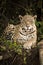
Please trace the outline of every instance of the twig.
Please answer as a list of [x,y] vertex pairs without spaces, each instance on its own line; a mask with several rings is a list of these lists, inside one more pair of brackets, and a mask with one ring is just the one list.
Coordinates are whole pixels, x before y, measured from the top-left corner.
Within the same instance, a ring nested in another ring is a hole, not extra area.
[[13,60],[12,63],[13,64],[15,60],[18,56],[19,55],[16,55]]

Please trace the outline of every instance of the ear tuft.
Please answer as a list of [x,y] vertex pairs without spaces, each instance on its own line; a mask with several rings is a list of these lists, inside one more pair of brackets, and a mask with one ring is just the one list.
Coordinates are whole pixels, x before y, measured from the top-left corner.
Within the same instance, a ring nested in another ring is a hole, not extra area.
[[37,15],[35,15],[34,18],[35,20],[37,17]]
[[20,15],[19,14],[19,18],[21,21],[23,17]]

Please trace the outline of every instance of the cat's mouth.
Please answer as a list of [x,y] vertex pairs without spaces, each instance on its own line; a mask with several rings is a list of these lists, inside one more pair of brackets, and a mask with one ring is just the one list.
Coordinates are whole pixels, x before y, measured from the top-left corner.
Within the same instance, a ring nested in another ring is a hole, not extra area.
[[20,32],[20,34],[26,36],[24,33]]
[[[36,30],[33,31],[28,34],[28,35],[33,34]],[[20,33],[21,35],[25,36],[27,35],[21,32]]]

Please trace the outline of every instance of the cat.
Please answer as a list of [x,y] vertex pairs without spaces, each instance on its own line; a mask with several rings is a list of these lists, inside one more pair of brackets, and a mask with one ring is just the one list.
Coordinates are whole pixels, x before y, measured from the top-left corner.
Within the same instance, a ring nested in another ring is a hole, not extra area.
[[[9,39],[10,36],[11,41],[13,39],[15,41],[19,44],[22,44],[25,49],[31,49],[31,46],[35,46],[36,45],[37,35],[37,31],[35,23],[36,18],[36,14],[35,16],[29,15],[25,15],[23,16],[19,15],[20,20],[20,24],[16,25],[10,24],[9,23],[4,32],[5,36]],[[9,36],[9,37],[8,38],[8,36]]]

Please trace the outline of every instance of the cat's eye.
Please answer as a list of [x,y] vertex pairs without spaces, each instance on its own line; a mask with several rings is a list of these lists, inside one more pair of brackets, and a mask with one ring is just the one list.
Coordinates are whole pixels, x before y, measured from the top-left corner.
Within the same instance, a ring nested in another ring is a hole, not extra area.
[[22,30],[25,30],[23,27]]

